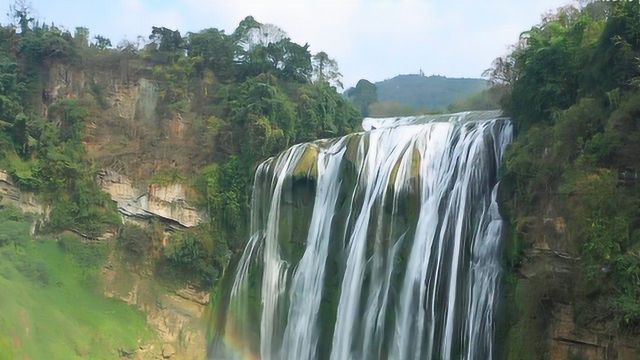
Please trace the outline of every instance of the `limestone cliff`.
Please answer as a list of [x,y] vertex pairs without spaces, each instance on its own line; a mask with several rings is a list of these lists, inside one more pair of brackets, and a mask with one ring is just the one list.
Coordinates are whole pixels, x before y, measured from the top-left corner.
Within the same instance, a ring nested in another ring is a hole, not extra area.
[[50,210],[48,206],[39,201],[35,193],[25,191],[21,191],[13,181],[9,173],[1,169],[0,170],[0,204],[8,204],[21,210],[22,212],[34,215],[30,231],[33,236],[39,229],[49,218],[49,214]]
[[[136,307],[146,314],[148,324],[156,333],[159,339],[154,342],[140,345],[138,349],[119,349],[123,358],[148,359],[204,359],[206,355],[206,313],[209,302],[209,293],[185,284],[177,288],[163,286],[155,279],[150,271],[140,268],[135,268],[121,261],[115,250],[102,268],[102,277],[104,281],[104,293],[106,297],[118,299]],[[172,228],[179,229],[196,225],[203,219],[200,213],[186,204],[183,185],[176,184],[165,186],[150,185],[144,192],[134,188],[127,177],[110,172],[103,172],[99,179],[101,184],[117,203],[125,220],[132,221],[142,220],[143,225],[150,219],[159,219]],[[0,203],[12,205],[27,213],[35,215],[32,233],[36,232],[37,228],[48,216],[48,208],[39,201],[36,194],[19,190],[7,172],[0,170]],[[104,240],[112,237],[102,236]]]
[[148,324],[155,330],[158,336],[158,341],[140,345],[138,349],[129,350],[130,357],[141,360],[170,358],[190,360],[197,360],[206,358],[206,342],[205,333],[206,327],[205,314],[209,301],[209,294],[187,285],[182,288],[171,290],[161,285],[150,276],[133,271],[129,266],[119,261],[117,257],[112,255],[102,270],[104,278],[104,296],[121,300],[143,311],[146,315]]
[[[162,224],[165,234],[162,246],[168,246],[169,233],[193,227],[208,219],[205,213],[189,203],[187,199],[193,192],[187,185],[179,182],[154,184],[152,179],[158,172],[169,171],[185,174],[193,172],[206,154],[191,137],[193,133],[190,114],[179,114],[167,119],[161,118],[157,111],[159,96],[157,83],[150,79],[149,67],[141,61],[124,59],[116,63],[78,66],[54,63],[50,65],[42,96],[41,115],[46,118],[49,106],[60,99],[71,98],[84,99],[99,105],[99,110],[92,110],[83,141],[88,157],[99,170],[95,180],[117,205],[124,221],[146,226],[155,220]],[[159,340],[148,344],[141,344],[138,349],[119,349],[122,358],[153,359],[204,359],[206,355],[205,326],[205,314],[209,301],[209,292],[198,290],[187,283],[162,286],[150,267],[134,267],[121,260],[115,249],[102,269],[105,296],[121,300],[143,311],[151,328],[155,330]],[[0,198],[26,212],[35,213],[44,218],[48,209],[37,200],[36,194],[20,191],[7,172],[0,171]]]
[[96,102],[98,109],[93,110],[84,139],[84,144],[90,159],[94,160],[100,168],[113,170],[136,181],[146,181],[159,171],[171,170],[188,175],[199,165],[212,156],[195,140],[201,133],[192,125],[196,115],[190,112],[177,112],[170,116],[159,114],[157,110],[161,96],[159,86],[152,78],[149,67],[142,60],[123,59],[118,62],[89,66],[78,66],[56,63],[51,64],[48,70],[48,77],[43,93],[41,108],[42,115],[46,117],[49,105],[60,99],[69,98],[78,98]]
[[118,204],[118,208],[122,215],[128,218],[147,220],[155,218],[163,220],[175,228],[196,226],[206,218],[203,213],[187,203],[185,186],[177,183],[166,185],[152,184],[142,189],[136,188],[128,177],[109,170],[104,170],[99,173],[98,181],[103,190],[109,194],[114,201]]

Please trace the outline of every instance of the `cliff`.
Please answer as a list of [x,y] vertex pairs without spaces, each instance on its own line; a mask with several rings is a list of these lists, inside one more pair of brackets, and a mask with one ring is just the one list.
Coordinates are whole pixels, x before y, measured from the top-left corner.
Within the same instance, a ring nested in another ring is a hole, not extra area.
[[142,344],[136,349],[129,350],[131,357],[142,360],[162,358],[166,359],[170,358],[192,360],[205,359],[207,343],[206,338],[207,318],[206,314],[209,301],[209,294],[186,284],[176,288],[169,289],[149,274],[137,272],[112,253],[101,272],[104,279],[104,295],[109,298],[115,298],[139,309],[146,315],[147,323],[156,333],[157,339],[151,342]]
[[508,319],[503,328],[505,337],[499,336],[498,342],[505,344],[505,359],[522,360],[539,358],[565,360],[579,359],[586,360],[634,360],[640,356],[638,336],[628,331],[621,331],[611,317],[602,318],[589,302],[589,294],[585,292],[582,258],[575,239],[569,231],[565,215],[556,210],[554,200],[550,198],[545,216],[527,218],[526,223],[513,224],[509,237],[520,237],[524,243],[520,245],[524,249],[513,272],[507,275],[503,307]]
[[[185,152],[173,151],[171,157],[164,157],[166,153],[149,151],[144,142],[156,137],[157,116],[154,109],[158,99],[157,87],[154,82],[141,76],[142,69],[131,70],[140,63],[124,63],[114,69],[90,69],[61,64],[51,64],[40,109],[43,116],[47,116],[51,104],[61,99],[94,97],[96,88],[104,89],[100,96],[104,106],[92,119],[83,136],[83,143],[90,161],[98,166],[95,182],[117,204],[117,208],[124,221],[147,227],[155,221],[163,224],[162,246],[169,246],[172,233],[197,226],[208,219],[206,213],[191,205],[187,199],[194,192],[184,180],[160,184],[153,183],[154,172],[169,169],[192,172],[195,165],[187,160],[198,157],[189,153],[188,141],[182,139],[186,127],[178,117],[169,121],[169,139],[165,139],[171,147],[186,148]],[[134,349],[120,350],[122,356],[143,359],[169,358],[192,359],[205,359],[206,342],[205,338],[206,320],[205,313],[209,300],[209,294],[193,287],[186,281],[165,285],[155,277],[151,267],[131,267],[123,258],[116,246],[110,246],[111,253],[101,272],[104,283],[104,296],[121,300],[145,312],[149,327],[155,330],[158,339]],[[7,171],[0,170],[0,202],[14,206],[25,212],[36,215],[31,234],[36,234],[49,218],[50,208],[41,194],[20,189]],[[104,240],[114,239],[113,232],[99,237]]]
[[13,205],[26,213],[34,214],[45,219],[48,217],[48,210],[46,206],[41,203],[33,192],[21,191],[6,171],[0,169],[0,202]]
[[98,182],[102,189],[117,203],[119,212],[130,221],[159,219],[175,229],[194,227],[201,223],[207,217],[204,213],[189,204],[186,199],[186,185],[178,183],[163,185],[151,184],[142,189],[136,188],[128,177],[117,173],[111,170],[101,170],[98,175]]

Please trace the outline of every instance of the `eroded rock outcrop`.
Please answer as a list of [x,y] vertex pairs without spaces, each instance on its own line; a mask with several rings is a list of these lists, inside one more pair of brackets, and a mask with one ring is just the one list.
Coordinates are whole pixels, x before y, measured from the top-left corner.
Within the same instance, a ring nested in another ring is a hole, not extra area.
[[110,170],[104,170],[99,173],[98,181],[103,190],[108,193],[117,204],[122,215],[126,217],[146,220],[157,218],[164,220],[175,227],[192,227],[198,225],[205,218],[204,214],[189,204],[186,199],[186,187],[182,184],[161,185],[153,184],[144,189],[136,188],[129,178]]
[[30,192],[21,191],[13,181],[9,173],[0,169],[0,201],[15,206],[25,213],[35,214],[41,217],[47,217],[48,211],[44,205],[38,201],[34,193]]

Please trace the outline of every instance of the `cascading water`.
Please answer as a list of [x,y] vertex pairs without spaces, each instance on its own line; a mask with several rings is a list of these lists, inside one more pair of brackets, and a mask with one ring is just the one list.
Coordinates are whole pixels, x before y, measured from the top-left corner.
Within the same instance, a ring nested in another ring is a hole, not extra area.
[[388,119],[365,119],[363,126],[366,132],[340,138],[297,145],[260,165],[255,176],[252,205],[251,237],[230,281],[228,298],[211,352],[212,359],[493,359],[494,353],[495,316],[501,271],[499,260],[502,222],[497,205],[497,173],[505,148],[512,139],[511,123],[497,112],[468,112],[459,114]]

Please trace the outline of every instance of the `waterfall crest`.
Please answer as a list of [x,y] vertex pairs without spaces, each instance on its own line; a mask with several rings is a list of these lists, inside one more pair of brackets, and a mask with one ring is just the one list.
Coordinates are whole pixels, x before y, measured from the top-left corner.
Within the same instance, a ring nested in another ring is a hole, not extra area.
[[297,145],[260,165],[256,171],[252,200],[251,236],[231,278],[225,318],[218,330],[211,352],[214,359],[492,359],[494,355],[495,316],[501,272],[500,245],[502,222],[497,204],[497,174],[504,151],[512,137],[512,125],[497,112],[466,112],[461,114],[384,119],[364,119],[363,126],[366,132],[339,138]]

